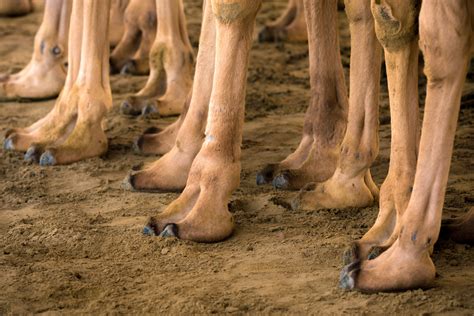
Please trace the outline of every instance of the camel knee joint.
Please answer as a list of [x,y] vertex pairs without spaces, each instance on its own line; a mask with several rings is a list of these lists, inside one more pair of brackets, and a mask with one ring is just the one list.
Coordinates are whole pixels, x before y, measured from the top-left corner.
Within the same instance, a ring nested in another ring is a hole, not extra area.
[[370,0],[345,0],[344,3],[345,7],[345,11],[348,19],[351,24],[358,23],[364,23],[371,22],[373,18],[370,8]]
[[410,1],[406,0],[400,1],[378,0],[372,0],[371,8],[375,23],[375,29],[377,37],[385,49],[391,51],[395,51],[407,45],[417,38],[418,33],[417,29],[418,25],[417,21],[420,7],[420,1]]
[[254,18],[258,11],[261,5],[261,1],[249,0],[212,0],[212,11],[215,16],[221,23],[228,24],[247,20],[249,18]]

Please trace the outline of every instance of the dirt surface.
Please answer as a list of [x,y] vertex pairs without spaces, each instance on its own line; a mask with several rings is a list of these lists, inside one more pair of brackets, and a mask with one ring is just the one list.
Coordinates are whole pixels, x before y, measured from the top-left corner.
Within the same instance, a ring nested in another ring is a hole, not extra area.
[[[140,233],[146,217],[154,214],[175,198],[177,194],[132,193],[121,190],[120,183],[132,166],[157,159],[133,154],[130,142],[149,126],[165,126],[175,119],[149,119],[125,117],[119,114],[118,106],[127,95],[136,91],[144,84],[146,77],[114,76],[112,80],[115,107],[108,117],[107,134],[111,141],[107,156],[65,166],[41,167],[24,163],[22,154],[1,152],[0,163],[0,314],[47,313],[164,313],[181,314],[201,313],[326,314],[358,313],[393,314],[474,314],[474,248],[445,241],[439,243],[433,255],[439,274],[433,289],[371,295],[342,291],[337,286],[342,254],[348,243],[361,237],[374,221],[379,207],[359,209],[296,212],[279,205],[276,201],[290,198],[295,192],[278,192],[269,186],[257,187],[254,174],[266,163],[279,161],[295,149],[300,139],[304,112],[309,100],[307,44],[255,44],[252,52],[248,87],[246,123],[244,129],[241,186],[234,194],[230,206],[237,223],[234,235],[222,243],[200,244],[172,239],[145,237]],[[471,71],[465,89],[445,207],[445,217],[463,214],[474,204],[474,144],[473,71]],[[41,12],[26,17],[0,20],[0,72],[20,70],[30,58],[34,34],[41,20]],[[44,116],[54,104],[54,100],[34,103],[0,103],[0,127],[3,131],[10,127],[26,126]],[[381,152],[372,169],[376,182],[381,184],[387,171],[389,159],[390,122],[385,79],[381,99]],[[186,0],[186,11],[192,43],[197,48],[201,16],[200,1]],[[257,25],[277,16],[285,6],[285,0],[265,1]],[[349,34],[345,17],[341,11],[341,40],[344,66],[347,74],[349,58]]]

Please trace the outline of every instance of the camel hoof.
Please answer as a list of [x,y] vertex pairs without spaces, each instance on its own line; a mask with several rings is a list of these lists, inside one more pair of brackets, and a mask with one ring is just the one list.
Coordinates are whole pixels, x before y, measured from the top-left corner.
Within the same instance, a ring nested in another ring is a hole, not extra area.
[[344,251],[343,258],[343,265],[346,266],[353,262],[357,261],[359,256],[359,248],[357,244],[356,243],[352,243],[349,247],[349,248]]
[[30,146],[26,152],[24,156],[24,161],[31,163],[38,162],[40,158],[40,153],[41,155],[40,149],[36,146]]
[[277,189],[287,189],[289,186],[289,180],[287,175],[283,173],[274,178],[272,182],[273,187]]
[[340,288],[347,290],[351,290],[354,289],[355,285],[355,280],[358,270],[359,272],[360,266],[360,261],[357,261],[345,266],[341,271],[339,280],[339,284]]
[[132,146],[134,153],[139,154],[143,153],[142,152],[142,146],[144,141],[143,136],[139,136],[133,143]]
[[263,185],[267,183],[266,179],[265,179],[264,175],[260,174],[259,172],[256,177],[256,184],[259,185]]
[[14,149],[13,140],[10,138],[8,138],[4,140],[3,146],[4,150],[8,150],[13,151]]
[[134,175],[131,173],[129,173],[122,182],[122,186],[121,184],[122,189],[129,191],[136,191],[136,190],[134,186]]
[[120,71],[121,76],[122,75],[127,75],[125,74],[132,75],[136,72],[136,70],[135,63],[132,61],[128,61],[122,68]]
[[298,195],[297,197],[292,200],[290,204],[292,210],[294,211],[298,211],[300,208],[301,201]]
[[178,237],[178,229],[177,225],[173,224],[169,224],[167,225],[166,225],[162,232],[161,232],[159,236],[164,238],[173,237]]
[[267,184],[272,182],[274,173],[276,168],[277,167],[273,164],[270,164],[266,166],[261,170],[257,173],[256,180],[257,185],[262,185]]
[[149,115],[153,113],[157,113],[158,111],[155,106],[156,105],[151,104],[147,104],[147,105],[143,107],[141,114],[144,116],[145,116]]
[[134,115],[132,116],[140,115],[141,111],[139,110],[134,109],[132,105],[131,105],[129,101],[125,100],[121,105],[120,108],[120,112],[125,115]]
[[56,160],[52,152],[48,150],[43,153],[40,158],[39,163],[42,166],[51,166],[56,164]]
[[156,236],[156,234],[153,228],[147,225],[145,226],[144,227],[142,233],[147,236]]

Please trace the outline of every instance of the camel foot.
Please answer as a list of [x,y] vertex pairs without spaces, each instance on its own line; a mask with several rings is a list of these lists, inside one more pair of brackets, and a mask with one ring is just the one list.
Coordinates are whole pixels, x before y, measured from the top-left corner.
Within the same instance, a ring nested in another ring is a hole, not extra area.
[[373,260],[356,260],[350,263],[343,268],[340,274],[339,284],[341,288],[348,290],[354,289],[365,292],[400,291],[421,288],[426,288],[430,287],[435,277],[435,267],[429,255],[428,249],[418,251],[412,246],[401,247],[399,239],[389,249]]
[[337,172],[328,180],[322,183],[316,184],[312,183],[305,186],[298,194],[292,203],[293,209],[308,210],[313,210],[335,208],[342,209],[350,207],[357,207],[362,208],[374,204],[375,198],[371,191],[365,182],[364,177],[357,177],[350,179]]
[[131,96],[126,99],[121,105],[120,109],[121,113],[125,115],[138,116],[140,115],[145,116],[155,113],[159,113],[155,100],[143,98],[139,98]]
[[167,153],[162,157],[153,163],[141,170],[132,172],[124,179],[123,186],[124,189],[132,191],[167,192],[179,192],[185,187],[189,172],[195,156],[193,153],[188,153],[180,151],[177,147],[173,147],[171,151]]
[[280,165],[276,164],[267,164],[262,170],[257,173],[256,180],[256,184],[258,185],[271,184],[273,180],[275,175],[279,169],[278,166]]

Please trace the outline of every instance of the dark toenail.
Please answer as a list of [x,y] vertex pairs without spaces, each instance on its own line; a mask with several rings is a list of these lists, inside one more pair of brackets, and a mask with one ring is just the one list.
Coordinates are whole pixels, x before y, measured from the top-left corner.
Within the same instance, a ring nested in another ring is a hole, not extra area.
[[294,212],[295,211],[299,210],[300,204],[300,199],[298,196],[292,200],[291,203],[291,208]]
[[352,290],[354,287],[355,283],[353,278],[343,269],[343,271],[341,271],[341,274],[339,280],[339,287],[345,290]]
[[142,232],[144,235],[151,236],[156,236],[156,234],[154,230],[154,229],[147,225],[145,226],[144,227]]
[[166,225],[162,232],[161,232],[159,236],[164,238],[171,237],[178,237],[178,229],[177,225],[173,224],[169,224],[167,225]]
[[349,264],[358,260],[359,248],[358,244],[354,243],[349,247],[349,248],[344,251],[343,258],[343,265],[345,266]]
[[41,155],[39,163],[42,166],[49,166],[54,165],[56,164],[56,160],[54,156],[50,151],[46,151]]
[[360,268],[360,261],[357,261],[345,266],[341,271],[340,273],[339,284],[340,287],[346,290],[351,290],[355,287],[355,282],[354,278],[356,273],[357,273]]
[[27,162],[35,162],[39,160],[39,153],[40,155],[39,149],[35,146],[30,146],[24,156],[24,160]]
[[155,134],[161,132],[162,129],[157,127],[150,127],[145,130],[143,134]]
[[135,191],[135,175],[131,173],[129,173],[122,182],[122,186],[121,184],[122,189],[130,191]]
[[287,176],[284,174],[280,174],[274,178],[272,182],[273,186],[277,189],[287,189],[289,185],[289,181]]
[[257,180],[257,185],[261,185],[266,184],[272,181],[274,173],[277,168],[277,165],[273,164],[268,164],[270,165],[266,165],[262,170],[257,173],[257,177],[256,182]]
[[144,142],[144,138],[145,137],[141,136],[134,141],[132,146],[135,153],[139,154],[142,153],[142,147]]
[[158,112],[157,111],[156,107],[152,104],[148,104],[144,106],[142,110],[142,115],[144,116],[154,113]]
[[267,182],[264,176],[260,173],[258,173],[256,177],[256,184],[259,185],[263,185],[267,183]]
[[3,144],[4,151],[5,150],[14,150],[13,140],[10,138],[6,138]]

